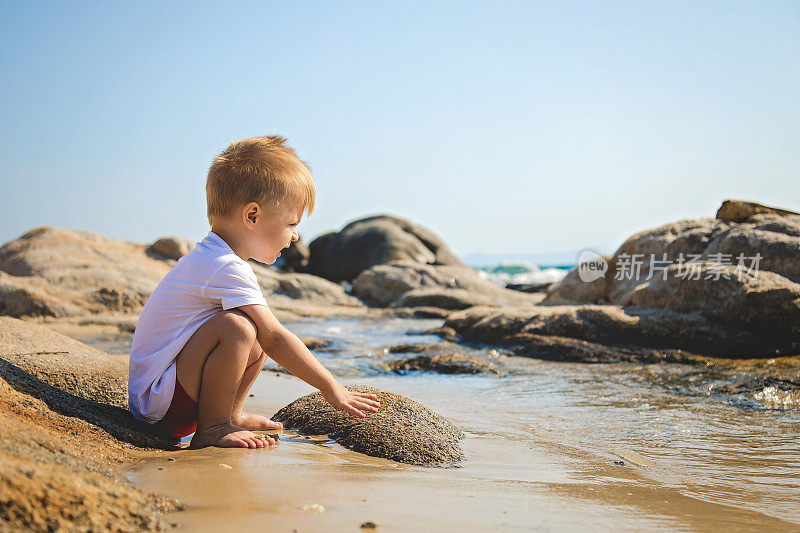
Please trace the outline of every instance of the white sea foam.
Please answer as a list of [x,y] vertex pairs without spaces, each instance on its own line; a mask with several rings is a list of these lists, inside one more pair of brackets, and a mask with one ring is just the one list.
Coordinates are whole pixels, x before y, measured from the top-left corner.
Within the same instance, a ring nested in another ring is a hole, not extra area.
[[524,263],[502,263],[495,266],[481,267],[477,269],[480,276],[496,284],[503,286],[510,284],[525,284],[548,283],[558,282],[564,278],[568,271],[561,268],[546,268],[542,269],[535,265]]
[[755,393],[753,398],[768,404],[788,407],[793,406],[800,406],[800,391],[785,391],[773,386],[769,386],[760,391]]

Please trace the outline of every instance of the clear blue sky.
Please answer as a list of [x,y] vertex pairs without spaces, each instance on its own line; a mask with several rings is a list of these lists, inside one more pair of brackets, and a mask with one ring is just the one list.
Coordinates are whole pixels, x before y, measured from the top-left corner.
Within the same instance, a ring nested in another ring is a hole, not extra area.
[[295,3],[111,2],[3,2],[0,8],[0,212],[0,243],[41,224],[93,230],[116,237],[147,243],[166,233],[200,239],[206,234],[204,179],[210,160],[233,139],[268,133],[282,133],[312,167],[318,184],[318,210],[299,227],[306,240],[361,216],[384,212],[405,216],[434,230],[458,253],[549,253],[587,247],[612,249],[635,231],[681,218],[712,216],[722,199],[734,197],[800,210],[800,2],[368,2]]

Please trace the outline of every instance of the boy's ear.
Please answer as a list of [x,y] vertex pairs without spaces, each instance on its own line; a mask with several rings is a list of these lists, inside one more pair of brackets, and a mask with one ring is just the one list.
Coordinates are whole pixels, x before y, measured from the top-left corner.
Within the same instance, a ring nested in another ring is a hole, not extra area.
[[261,210],[259,205],[255,202],[250,202],[245,206],[244,211],[245,222],[248,226],[255,225],[257,219],[261,214]]

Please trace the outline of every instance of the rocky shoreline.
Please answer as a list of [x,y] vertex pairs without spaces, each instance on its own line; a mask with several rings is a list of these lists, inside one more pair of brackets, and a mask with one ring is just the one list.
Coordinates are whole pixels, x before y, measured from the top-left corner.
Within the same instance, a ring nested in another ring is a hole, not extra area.
[[[435,234],[404,219],[390,216],[368,217],[314,240],[307,246],[297,242],[285,255],[280,269],[252,263],[262,289],[275,314],[284,322],[312,318],[435,317],[443,321],[434,331],[451,344],[391,348],[392,352],[405,355],[386,364],[386,372],[428,371],[503,376],[492,362],[470,358],[445,348],[466,342],[503,347],[509,354],[556,361],[721,364],[744,358],[793,360],[800,352],[800,214],[748,202],[726,201],[715,217],[680,221],[632,235],[612,256],[596,259],[603,271],[587,272],[580,265],[544,293],[497,286],[460,261]],[[0,247],[0,336],[0,512],[0,525],[37,530],[71,527],[87,529],[155,530],[165,527],[158,513],[179,508],[179,503],[145,493],[124,483],[113,466],[127,462],[135,451],[174,447],[135,422],[126,411],[126,359],[88,347],[73,338],[133,333],[139,311],[161,277],[194,245],[181,237],[165,237],[149,245],[126,242],[91,232],[39,227]],[[299,427],[318,427],[353,449],[412,463],[455,464],[460,456],[457,429],[444,420],[419,427],[427,442],[442,441],[438,452],[380,445],[399,436],[388,423],[359,427],[334,419],[308,397],[283,413]],[[755,376],[752,382],[797,390],[796,360],[784,376]],[[433,420],[421,406],[410,410],[419,421]],[[311,408],[320,415],[312,420],[306,416]]]

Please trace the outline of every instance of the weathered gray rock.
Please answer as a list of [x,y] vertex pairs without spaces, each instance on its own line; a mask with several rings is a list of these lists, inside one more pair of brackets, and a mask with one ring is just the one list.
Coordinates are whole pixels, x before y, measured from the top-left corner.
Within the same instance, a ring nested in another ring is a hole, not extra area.
[[[708,263],[703,263],[698,267],[699,279],[682,280],[678,277],[676,264],[668,268],[666,280],[659,277],[631,288],[627,293],[619,292],[616,297],[622,305],[673,311],[681,313],[693,313],[709,320],[754,332],[769,339],[765,346],[775,347],[782,346],[788,351],[793,344],[800,348],[800,285],[772,272],[767,271],[759,272],[757,277],[744,276],[740,280],[732,267],[722,267]],[[713,279],[717,272],[726,273],[728,278]]]
[[491,362],[478,358],[456,353],[448,353],[446,354],[427,354],[406,358],[393,360],[386,363],[389,369],[396,372],[411,371],[430,371],[445,374],[498,374],[502,373]]
[[406,260],[422,264],[455,265],[463,266],[463,262],[455,256],[439,238],[428,230],[402,218],[386,215],[379,215],[351,222],[339,232],[325,234],[311,242],[307,271],[334,281],[351,281],[363,271],[373,266],[399,260]]
[[456,309],[479,305],[528,305],[540,302],[544,296],[540,294],[530,294],[509,290],[494,284],[480,276],[474,269],[464,266],[438,266],[421,264],[409,261],[396,261],[391,263],[374,266],[363,272],[353,281],[351,293],[372,305],[383,307],[392,305],[398,307],[418,306],[441,307],[448,309]]
[[191,250],[195,247],[196,243],[186,238],[178,236],[165,236],[153,243],[148,249],[149,252],[154,253],[169,259],[178,260],[191,252]]
[[327,435],[349,449],[368,455],[421,466],[454,466],[464,457],[458,442],[464,435],[454,424],[425,407],[403,396],[364,386],[347,386],[349,390],[376,394],[381,407],[377,413],[371,413],[362,418],[336,410],[327,403],[319,392],[302,397],[281,409],[271,418],[284,424],[285,428],[309,435]]
[[398,353],[414,353],[435,352],[439,352],[450,349],[454,345],[447,343],[423,344],[400,344],[389,346],[384,349],[385,353],[389,353],[393,354]]
[[392,303],[392,307],[431,307],[450,310],[455,310],[464,309],[478,305],[489,306],[494,304],[496,300],[487,294],[483,294],[463,289],[456,289],[434,288],[432,289],[416,289],[405,293]]
[[765,206],[754,202],[735,200],[725,200],[717,211],[716,218],[731,222],[744,222],[754,215],[763,214],[773,214],[783,216],[796,216],[800,217],[800,213],[772,207]]

